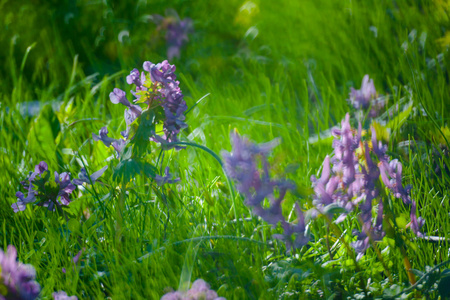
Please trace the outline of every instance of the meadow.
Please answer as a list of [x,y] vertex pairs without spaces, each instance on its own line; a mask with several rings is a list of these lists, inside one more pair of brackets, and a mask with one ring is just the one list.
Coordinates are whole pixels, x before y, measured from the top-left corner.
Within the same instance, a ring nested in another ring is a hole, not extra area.
[[0,0],[0,197],[0,299],[426,299],[450,299],[450,171],[449,86],[450,6],[449,0],[330,0],[278,1],[252,0],[208,1]]

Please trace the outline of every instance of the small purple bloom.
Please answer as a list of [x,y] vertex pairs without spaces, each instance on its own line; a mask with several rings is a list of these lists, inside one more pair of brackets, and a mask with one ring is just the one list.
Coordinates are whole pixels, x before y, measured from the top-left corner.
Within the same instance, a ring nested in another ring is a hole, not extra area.
[[48,166],[46,162],[42,161],[37,165],[35,167],[35,172],[40,175],[44,173],[42,172],[48,171]]
[[171,180],[172,176],[169,172],[169,167],[166,167],[165,170],[165,174],[164,176],[156,175],[155,178],[154,178],[158,185],[159,186],[161,186],[167,183],[172,184],[180,181],[180,178],[172,179]]
[[96,134],[92,133],[93,139],[96,141],[101,141],[108,147],[116,140],[107,136],[108,132],[108,130],[106,126],[104,127],[102,127],[99,132],[99,135],[94,135]]
[[108,147],[112,145],[115,150],[116,150],[117,154],[117,156],[119,156],[126,144],[125,140],[121,139],[114,139],[107,136],[108,132],[106,125],[104,128],[103,126],[99,132],[99,135],[92,134],[94,140],[97,141],[101,141]]
[[130,75],[128,75],[126,79],[128,84],[131,85],[133,84],[139,87],[143,85],[143,83],[141,80],[141,75],[138,69],[134,68],[130,73]]
[[52,296],[54,300],[77,300],[79,299],[75,296],[68,296],[66,292],[63,291],[53,292]]
[[165,18],[159,15],[153,15],[153,19],[156,24],[159,25],[157,30],[166,30],[166,34],[165,36],[168,48],[167,51],[167,57],[171,60],[175,57],[180,58],[180,50],[183,45],[189,40],[188,36],[193,30],[193,23],[191,19],[187,18],[181,20],[177,13],[173,10],[167,10]]
[[19,202],[12,204],[13,212],[17,212],[25,210],[27,204],[32,203],[37,201],[36,205],[46,207],[50,210],[54,210],[55,205],[59,207],[62,205],[66,206],[70,204],[70,194],[74,191],[75,187],[72,183],[70,177],[70,173],[65,172],[58,174],[55,170],[54,174],[55,180],[54,182],[49,181],[50,177],[47,166],[43,161],[35,167],[36,172],[34,172],[24,181],[23,185],[28,191],[28,196],[25,198],[24,194],[20,191],[15,194]]
[[[105,127],[100,130],[99,135],[92,134],[95,141],[101,140],[108,147],[111,145],[115,148],[119,155],[128,142],[133,140],[134,136],[130,135],[140,130],[136,126],[148,126],[148,122],[138,122],[134,125],[132,125],[142,114],[143,111],[140,105],[147,104],[146,110],[154,110],[155,114],[154,123],[163,122],[163,135],[156,135],[153,131],[148,140],[160,143],[165,150],[173,148],[179,150],[184,148],[173,144],[179,141],[177,137],[181,130],[187,127],[184,114],[187,109],[187,106],[175,75],[176,67],[166,60],[160,63],[154,64],[148,61],[144,62],[143,69],[150,74],[140,73],[138,69],[133,69],[127,77],[127,83],[135,85],[136,89],[131,91],[135,98],[133,103],[138,103],[138,105],[131,104],[126,98],[126,94],[123,90],[116,88],[110,94],[111,101],[116,104],[121,103],[127,107],[124,112],[124,118],[127,126],[126,130],[121,132],[124,139],[115,140],[107,136],[108,131]],[[161,119],[161,107],[165,117]]]
[[378,99],[374,84],[372,79],[369,79],[369,75],[365,75],[362,81],[361,90],[355,90],[352,86],[349,96],[349,101],[355,109],[360,110],[365,110],[371,107],[371,111],[369,112],[369,116],[373,118],[377,116],[379,112],[384,106],[384,99]]
[[33,266],[20,263],[16,261],[17,256],[17,252],[14,246],[9,245],[5,254],[0,248],[0,284],[6,287],[6,295],[0,295],[0,299],[34,300],[38,298],[40,291],[40,286],[35,280],[36,276],[36,272]]
[[125,92],[120,89],[116,88],[114,88],[113,92],[110,93],[110,99],[112,103],[116,104],[120,103],[129,108],[125,110],[125,116],[126,124],[129,125],[135,121],[142,113],[142,108],[138,105],[134,105],[130,103],[126,97],[126,96]]
[[82,185],[83,183],[90,184],[94,184],[99,177],[102,176],[108,167],[109,166],[106,166],[101,169],[95,172],[89,176],[86,171],[85,168],[81,168],[81,170],[79,174],[78,173],[79,178],[73,180],[73,183],[77,185]]
[[222,297],[218,297],[217,293],[213,290],[211,290],[209,284],[205,282],[205,281],[201,279],[197,279],[192,285],[191,289],[185,292],[177,291],[168,293],[163,296],[160,300],[227,300]]

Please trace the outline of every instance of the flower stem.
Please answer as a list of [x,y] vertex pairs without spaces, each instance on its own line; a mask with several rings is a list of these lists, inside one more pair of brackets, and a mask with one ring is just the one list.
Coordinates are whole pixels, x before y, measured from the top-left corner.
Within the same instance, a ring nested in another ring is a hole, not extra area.
[[357,261],[354,253],[352,249],[348,243],[343,236],[343,234],[339,227],[335,224],[332,221],[328,216],[324,215],[326,220],[328,224],[342,243],[346,249],[348,254],[351,258],[355,266],[356,271],[361,274],[360,275],[360,286],[362,290],[367,294],[367,290],[365,286],[365,282],[367,282],[365,279],[361,269]]

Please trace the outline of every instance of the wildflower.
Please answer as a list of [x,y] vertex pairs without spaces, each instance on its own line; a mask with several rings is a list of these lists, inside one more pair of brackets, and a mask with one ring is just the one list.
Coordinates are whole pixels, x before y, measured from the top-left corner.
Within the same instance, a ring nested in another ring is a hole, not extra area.
[[333,130],[335,138],[333,142],[333,155],[331,159],[327,156],[324,161],[320,178],[310,176],[315,193],[313,203],[317,211],[330,217],[334,217],[327,208],[333,205],[344,209],[337,218],[335,222],[341,222],[352,211],[359,208],[358,215],[362,229],[362,231],[354,230],[353,234],[358,238],[352,245],[358,254],[358,260],[370,246],[370,241],[380,241],[385,235],[382,227],[383,213],[383,199],[379,199],[377,216],[374,222],[372,215],[372,205],[379,195],[379,187],[382,182],[392,193],[397,198],[402,199],[405,204],[412,204],[411,213],[411,229],[418,236],[422,236],[420,229],[424,222],[422,218],[417,218],[415,201],[411,200],[409,186],[403,188],[402,181],[402,164],[396,159],[391,160],[387,153],[387,146],[377,140],[374,128],[372,128],[371,149],[368,142],[361,142],[361,124],[355,134],[351,127],[349,121],[349,113],[341,123],[341,128]]
[[10,245],[7,247],[7,251],[5,254],[0,248],[0,299],[3,300],[9,299],[28,300],[37,299],[40,291],[40,286],[35,280],[36,276],[36,272],[33,266],[15,261],[17,257],[17,252],[14,246]]
[[[144,135],[146,141],[151,140],[161,144],[164,149],[174,148],[178,150],[184,148],[172,144],[178,141],[177,136],[182,129],[187,127],[184,114],[187,109],[187,106],[175,75],[176,66],[170,65],[166,59],[163,63],[154,64],[148,61],[144,62],[143,66],[144,72],[140,73],[138,69],[133,69],[127,77],[127,83],[135,85],[135,90],[130,90],[135,98],[133,102],[137,104],[131,104],[126,97],[125,92],[120,89],[116,88],[110,94],[111,101],[116,104],[121,103],[127,107],[124,114],[125,121],[127,126],[125,131],[120,132],[124,139],[115,139],[108,137],[108,131],[105,126],[100,130],[99,135],[93,135],[94,140],[103,142],[107,147],[113,146],[119,155],[128,142],[137,143],[142,143]],[[153,125],[160,122],[163,122],[163,128],[164,136],[156,135]],[[144,132],[147,134],[138,134],[136,139],[136,132]],[[146,126],[149,128],[139,129],[140,126]],[[147,106],[143,109],[140,105],[145,104]],[[151,113],[146,113],[151,109]],[[138,118],[140,121],[135,122]]]
[[68,296],[66,292],[63,291],[53,292],[52,296],[54,300],[77,300],[79,299],[75,296]]
[[78,176],[79,176],[79,178],[73,180],[73,183],[77,185],[82,185],[83,183],[92,184],[90,183],[94,184],[100,176],[102,176],[108,167],[109,166],[106,166],[104,167],[98,171],[95,172],[89,176],[86,171],[85,168],[81,168],[81,170]]
[[[166,60],[161,63],[155,65],[150,62],[146,61],[143,66],[144,70],[150,73],[151,82],[156,83],[157,88],[156,91],[159,96],[160,104],[164,110],[165,118],[163,127],[165,135],[163,138],[169,142],[177,142],[177,135],[182,129],[187,127],[187,124],[184,122],[185,118],[184,113],[187,109],[187,105],[183,98],[184,97],[179,87],[179,84],[174,73],[176,69],[174,65],[170,65],[167,60]],[[147,102],[150,106],[153,98],[150,93]]]
[[355,90],[352,86],[349,96],[349,101],[355,109],[360,110],[365,110],[371,107],[371,109],[368,116],[373,118],[377,116],[379,112],[384,106],[384,101],[382,98],[378,98],[378,96],[372,79],[369,79],[369,75],[365,75],[363,78],[361,88],[360,90]]
[[[237,190],[244,195],[246,205],[252,208],[253,213],[260,217],[265,221],[275,227],[279,222],[284,230],[283,234],[274,235],[274,238],[285,241],[288,249],[301,247],[306,244],[308,240],[305,234],[305,227],[303,215],[297,203],[296,208],[298,220],[296,225],[288,223],[282,214],[281,204],[288,190],[295,188],[294,184],[285,180],[274,180],[270,178],[268,170],[269,166],[266,157],[274,147],[278,144],[278,140],[260,145],[253,144],[248,139],[240,137],[238,134],[232,132],[231,137],[233,149],[231,153],[223,151],[222,154],[224,161],[224,169],[227,175],[236,182]],[[257,168],[258,157],[260,158],[263,167],[262,171]],[[270,207],[266,208],[263,205],[264,199],[268,199]],[[278,191],[278,197],[275,197],[275,191]],[[295,236],[292,244],[292,236]]]
[[211,290],[209,284],[205,282],[205,281],[201,279],[197,279],[192,285],[191,289],[185,292],[176,291],[165,294],[160,300],[227,300],[223,297],[218,297],[217,293],[213,290]]
[[121,139],[115,139],[108,137],[108,130],[106,126],[100,129],[99,134],[99,135],[92,133],[93,139],[96,141],[101,141],[108,147],[112,145],[115,150],[116,150],[117,154],[117,156],[120,155],[120,154],[125,146],[126,145],[125,140]]
[[367,198],[365,202],[360,206],[361,211],[360,216],[360,220],[362,224],[362,231],[354,230],[351,232],[357,237],[357,241],[351,243],[351,246],[356,250],[354,251],[358,254],[356,259],[359,260],[364,254],[370,245],[370,238],[373,241],[380,241],[386,235],[382,228],[383,212],[383,204],[381,198],[378,205],[378,209],[376,221],[375,225],[372,225],[372,198]]
[[[339,222],[343,221],[348,213],[354,210],[355,205],[360,201],[362,196],[361,191],[365,182],[363,176],[359,170],[359,163],[355,151],[359,146],[361,138],[361,126],[359,126],[358,131],[354,132],[350,125],[349,113],[341,123],[341,128],[333,130],[334,139],[333,144],[334,151],[331,160],[328,156],[324,159],[322,174],[319,180],[313,175],[311,179],[315,193],[313,202],[317,209],[323,213],[329,205],[333,204],[345,209],[346,213],[341,214],[336,221]],[[329,167],[332,162],[333,168]]]
[[166,167],[165,170],[165,176],[156,175],[155,178],[154,178],[158,185],[161,186],[167,183],[172,184],[180,181],[180,179],[179,178],[173,179],[171,179],[172,177],[170,173],[169,172],[169,167]]
[[46,207],[50,210],[55,210],[55,204],[58,208],[63,205],[66,206],[70,204],[70,200],[69,196],[75,188],[70,179],[70,173],[64,172],[60,174],[54,171],[54,182],[50,181],[50,175],[47,164],[44,162],[40,162],[35,168],[35,172],[32,172],[26,180],[22,182],[23,187],[28,191],[28,196],[25,198],[24,194],[20,191],[15,194],[18,199],[17,203],[12,204],[12,209],[16,212],[25,210],[27,204],[37,201],[36,205]]
[[166,30],[166,34],[165,36],[168,47],[167,52],[167,56],[171,61],[174,57],[179,58],[180,56],[180,50],[183,45],[188,41],[188,34],[192,32],[193,28],[192,20],[188,18],[181,20],[176,11],[172,10],[167,10],[165,18],[159,15],[154,15],[153,19],[158,26],[157,31]]
[[19,191],[16,194],[16,196],[19,201],[16,203],[12,204],[12,209],[13,207],[14,212],[22,211],[26,209],[26,204],[31,203],[35,201],[37,192],[33,190],[33,186],[32,182],[35,180],[36,176],[41,175],[48,170],[48,166],[46,162],[42,161],[37,165],[35,167],[35,172],[30,172],[29,176],[26,180],[21,182],[22,186],[29,192],[26,198],[23,193]]
[[129,108],[125,110],[125,120],[127,125],[128,125],[134,122],[142,113],[142,108],[138,105],[134,105],[130,103],[126,97],[126,96],[125,92],[120,89],[116,88],[114,88],[113,92],[110,93],[110,99],[112,103],[116,104],[120,103]]

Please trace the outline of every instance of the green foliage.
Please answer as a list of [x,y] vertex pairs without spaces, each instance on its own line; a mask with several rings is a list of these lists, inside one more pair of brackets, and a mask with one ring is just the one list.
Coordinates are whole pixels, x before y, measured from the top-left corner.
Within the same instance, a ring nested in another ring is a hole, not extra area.
[[28,152],[34,152],[44,160],[53,161],[55,157],[58,144],[57,138],[60,132],[61,127],[57,117],[50,105],[45,105],[42,109],[40,114],[33,123],[30,128],[27,139],[28,141]]

